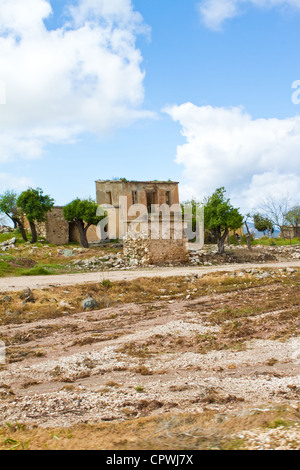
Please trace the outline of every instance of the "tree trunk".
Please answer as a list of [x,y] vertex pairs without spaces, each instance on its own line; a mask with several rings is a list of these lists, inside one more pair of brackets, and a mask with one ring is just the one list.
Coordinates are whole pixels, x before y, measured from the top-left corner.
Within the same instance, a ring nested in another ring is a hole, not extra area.
[[79,232],[80,238],[80,245],[85,248],[89,248],[89,244],[87,239],[86,232],[83,221],[79,219],[75,219],[75,222]]
[[28,241],[26,232],[25,230],[22,222],[21,219],[17,218],[12,218],[13,224],[14,222],[15,227],[19,227],[21,235],[22,235],[23,240],[27,242]]
[[33,244],[37,242],[37,233],[35,223],[31,221],[32,222],[29,222],[32,235],[32,238],[31,243]]
[[247,223],[245,220],[245,224],[247,231],[246,237],[248,246],[249,251],[250,250],[252,250],[251,239],[251,234]]
[[229,233],[229,232],[228,228],[226,228],[223,234],[224,235],[222,235],[220,230],[217,231],[217,237],[218,251],[220,255],[223,255],[225,251],[225,242],[227,237]]

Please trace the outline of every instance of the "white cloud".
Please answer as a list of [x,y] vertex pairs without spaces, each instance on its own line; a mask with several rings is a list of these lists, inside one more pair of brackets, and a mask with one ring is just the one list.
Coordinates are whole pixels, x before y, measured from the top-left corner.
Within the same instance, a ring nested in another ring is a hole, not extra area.
[[184,179],[181,194],[182,199],[189,198],[193,195],[200,198],[211,193],[218,187],[225,186],[235,203],[245,211],[257,207],[268,194],[278,195],[288,192],[299,201],[300,197],[299,159],[300,149],[300,116],[284,119],[260,119],[254,120],[241,108],[215,108],[210,106],[198,107],[190,103],[186,103],[182,105],[170,107],[164,110],[171,116],[173,120],[180,123],[182,127],[181,133],[186,139],[186,144],[178,146],[177,151],[176,162],[184,167]]
[[33,183],[31,179],[26,177],[18,177],[11,174],[5,173],[0,173],[0,184],[1,192],[2,192],[9,189],[10,190],[15,190],[16,192],[20,192],[24,190],[33,185]]
[[24,158],[38,158],[42,153],[46,143],[71,142],[83,133],[105,134],[120,126],[125,126],[137,119],[153,115],[141,109],[144,97],[142,58],[140,51],[136,47],[136,38],[139,33],[149,31],[139,13],[134,11],[131,0],[80,0],[78,5],[70,9],[69,17],[63,27],[48,31],[43,21],[52,14],[51,3],[47,0],[0,0],[0,81],[6,86],[6,104],[0,104],[0,161],[9,161],[20,156]]
[[284,8],[288,7],[300,9],[300,0],[203,0],[196,5],[202,20],[207,27],[214,30],[220,30],[225,20],[233,18],[243,12],[244,7],[246,7],[250,5],[255,7],[267,9],[278,7]]

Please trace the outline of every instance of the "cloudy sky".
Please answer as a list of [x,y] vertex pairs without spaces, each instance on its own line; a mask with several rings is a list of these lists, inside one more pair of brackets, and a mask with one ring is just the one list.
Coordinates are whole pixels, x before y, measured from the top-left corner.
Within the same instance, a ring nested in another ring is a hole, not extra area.
[[55,198],[57,204],[65,204],[75,197],[95,196],[94,180],[121,177],[140,180],[171,179],[179,181],[181,199],[208,196],[219,186],[225,186],[231,199],[245,212],[257,208],[270,193],[277,197],[288,192],[299,203],[300,189],[299,161],[300,151],[300,72],[299,55],[300,33],[300,0],[0,0],[0,192],[10,187],[20,191],[30,186],[41,187]]

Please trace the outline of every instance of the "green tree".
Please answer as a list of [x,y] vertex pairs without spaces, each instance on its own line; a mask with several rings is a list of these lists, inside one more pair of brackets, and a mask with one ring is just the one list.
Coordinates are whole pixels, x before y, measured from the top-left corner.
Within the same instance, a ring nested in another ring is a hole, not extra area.
[[259,213],[257,213],[253,215],[253,217],[254,225],[257,231],[262,232],[263,232],[265,236],[265,232],[271,233],[275,232],[274,231],[273,223],[271,219]]
[[295,206],[288,211],[286,215],[286,223],[290,225],[297,230],[300,226],[300,206],[298,205],[299,206]]
[[205,227],[212,232],[217,241],[219,254],[223,254],[225,250],[225,242],[230,230],[236,230],[242,226],[243,222],[243,216],[238,212],[240,211],[231,205],[230,200],[225,198],[225,188],[221,187],[216,190],[212,196],[208,198],[205,207],[204,217]]
[[97,216],[97,203],[91,199],[86,199],[82,200],[78,198],[70,203],[64,207],[63,211],[64,217],[68,222],[75,222],[79,232],[80,238],[80,243],[82,247],[88,248],[89,244],[87,238],[87,232],[88,228],[92,225],[97,225],[103,217]]
[[54,204],[54,200],[48,195],[44,195],[42,189],[38,188],[37,189],[29,188],[29,189],[21,193],[17,200],[17,205],[23,212],[26,216],[29,223],[32,235],[32,239],[31,243],[36,243],[37,237],[36,223],[44,222],[46,219],[47,213],[50,212]]
[[27,237],[26,232],[24,228],[22,217],[22,211],[17,205],[18,196],[16,192],[8,190],[0,196],[0,212],[5,214],[9,218],[10,218],[13,223],[15,228],[19,227],[22,236],[25,241],[27,241]]

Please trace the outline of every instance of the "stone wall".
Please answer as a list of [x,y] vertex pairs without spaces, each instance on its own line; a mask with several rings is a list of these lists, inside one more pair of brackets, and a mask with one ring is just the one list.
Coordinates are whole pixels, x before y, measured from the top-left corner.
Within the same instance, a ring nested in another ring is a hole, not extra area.
[[48,213],[47,218],[45,225],[45,237],[47,242],[52,244],[61,245],[67,244],[69,241],[69,223],[64,219],[63,214],[63,207],[54,207],[50,213]]
[[[63,208],[59,206],[55,206],[47,215],[46,222],[36,223],[36,227],[38,236],[46,239],[47,243],[58,245],[63,245],[69,243],[69,223],[64,219],[63,214]],[[30,231],[30,226],[28,221],[26,217],[24,217],[23,222],[25,230]]]
[[[37,233],[39,237],[43,237],[48,243],[58,245],[64,245],[70,242],[80,243],[80,239],[79,232],[75,223],[70,223],[65,220],[63,216],[63,207],[55,206],[47,215],[46,221],[41,223],[36,223]],[[95,226],[90,226],[87,232],[87,238],[89,243],[99,241],[99,239],[96,231],[97,227]],[[26,217],[23,217],[23,222],[25,230],[30,232],[30,226]]]
[[[128,181],[124,180],[108,181],[98,180],[96,184],[97,201],[98,205],[104,205],[109,204],[114,210],[108,211],[109,221],[109,234],[114,234],[111,238],[118,238],[122,239],[125,234],[123,224],[119,224],[121,212],[122,221],[135,219],[138,215],[131,212],[131,207],[134,203],[142,205],[146,208],[146,212],[150,210],[151,204],[160,206],[166,204],[169,206],[179,205],[179,191],[177,182],[167,181],[166,182],[160,181]],[[125,206],[121,209],[120,204],[120,197],[124,198],[121,203]]]
[[300,227],[295,227],[289,226],[291,227],[283,227],[282,231],[280,234],[281,237],[290,238],[290,239],[300,237]]
[[186,240],[161,240],[163,239],[156,240],[148,239],[141,237],[136,238],[131,236],[129,233],[123,241],[124,256],[131,260],[135,260],[138,265],[163,265],[170,264],[174,265],[187,263],[189,260]]

